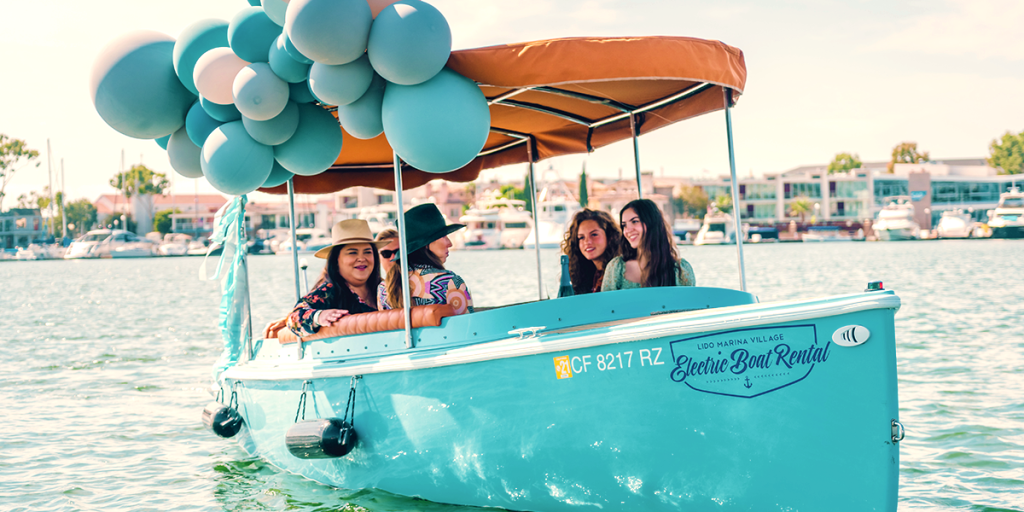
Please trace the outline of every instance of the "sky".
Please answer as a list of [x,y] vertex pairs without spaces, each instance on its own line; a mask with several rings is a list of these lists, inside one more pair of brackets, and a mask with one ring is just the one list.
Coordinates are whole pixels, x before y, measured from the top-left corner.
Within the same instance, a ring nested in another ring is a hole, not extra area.
[[[733,113],[737,171],[741,176],[775,174],[800,165],[825,164],[840,152],[855,152],[865,161],[886,161],[897,143],[913,140],[934,159],[987,157],[990,142],[1004,133],[1024,131],[1024,36],[1024,3],[1017,0],[778,0],[772,1],[608,0],[430,0],[448,19],[456,49],[570,36],[684,36],[718,40],[743,50],[748,71],[746,87]],[[114,190],[107,183],[121,167],[122,151],[127,166],[140,162],[173,178],[175,193],[214,192],[204,180],[191,180],[174,174],[164,151],[151,140],[130,139],[104,124],[92,105],[88,86],[92,64],[106,43],[124,34],[143,29],[160,31],[173,37],[202,17],[229,20],[248,0],[31,0],[0,0],[6,23],[0,39],[5,64],[0,79],[0,133],[23,140],[41,153],[40,167],[21,169],[9,184],[3,208],[13,207],[18,194],[41,190],[48,182],[48,164],[58,176],[63,162],[68,199],[92,199]],[[666,176],[711,177],[729,173],[724,113],[716,112],[647,134],[640,139],[642,169]],[[601,178],[633,173],[632,143],[624,141],[587,155],[561,157],[539,163],[538,169],[554,168],[563,179],[576,176],[584,162],[590,175]],[[488,177],[511,179],[522,176],[523,165],[486,173]],[[47,161],[47,140],[52,150],[52,161]]]

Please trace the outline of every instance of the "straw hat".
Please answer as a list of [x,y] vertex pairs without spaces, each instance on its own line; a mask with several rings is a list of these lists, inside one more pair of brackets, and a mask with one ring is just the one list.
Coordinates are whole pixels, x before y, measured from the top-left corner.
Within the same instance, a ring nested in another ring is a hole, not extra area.
[[465,227],[463,224],[446,224],[443,215],[433,203],[425,203],[416,206],[405,212],[404,217],[406,224],[407,250],[410,254],[445,236]]
[[377,241],[374,240],[368,224],[365,220],[355,219],[348,219],[337,223],[331,228],[332,244],[317,251],[314,256],[319,258],[326,259],[333,247],[350,244],[365,243],[371,244],[379,248],[387,245],[391,240]]

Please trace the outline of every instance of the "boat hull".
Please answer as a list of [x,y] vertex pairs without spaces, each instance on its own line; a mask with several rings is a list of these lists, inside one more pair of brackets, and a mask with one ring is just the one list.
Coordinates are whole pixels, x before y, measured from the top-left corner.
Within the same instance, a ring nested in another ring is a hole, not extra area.
[[920,237],[912,228],[900,228],[898,229],[884,229],[876,230],[876,234],[879,240],[884,241],[899,241],[916,240]]
[[[229,382],[238,380],[248,448],[280,467],[327,484],[352,489],[371,487],[441,502],[525,510],[675,510],[704,507],[731,510],[896,510],[899,452],[891,437],[891,421],[898,419],[893,318],[899,300],[889,292],[879,292],[874,306],[835,306],[833,315],[795,314],[799,307],[776,309],[759,304],[643,318],[511,342],[530,350],[508,348],[485,355],[501,342],[414,358],[419,369],[394,372],[384,358],[347,372],[340,368],[289,372],[283,363],[268,371],[229,371]],[[300,460],[287,453],[283,435],[295,419],[302,382],[309,380],[314,393],[305,417],[340,417],[345,409],[351,374],[359,373],[355,422],[361,444],[344,459]],[[856,324],[871,330],[869,340],[851,348],[832,343],[833,333]]]
[[992,238],[1010,238],[1015,239],[1024,238],[1024,226],[1009,226],[1005,227],[992,227]]

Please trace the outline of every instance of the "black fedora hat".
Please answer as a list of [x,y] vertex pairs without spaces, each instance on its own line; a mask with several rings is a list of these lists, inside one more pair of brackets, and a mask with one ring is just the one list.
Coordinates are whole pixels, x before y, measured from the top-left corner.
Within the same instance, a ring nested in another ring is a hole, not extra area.
[[433,203],[424,203],[407,210],[404,215],[407,244],[407,250],[410,254],[424,247],[437,240],[465,227],[463,224],[446,224],[443,215]]

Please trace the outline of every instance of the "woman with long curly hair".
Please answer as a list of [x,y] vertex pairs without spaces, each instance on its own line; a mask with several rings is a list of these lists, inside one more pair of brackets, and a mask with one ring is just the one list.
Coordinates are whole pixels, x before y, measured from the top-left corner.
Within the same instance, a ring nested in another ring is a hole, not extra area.
[[623,239],[621,246],[621,255],[611,260],[607,266],[601,291],[647,287],[676,286],[695,286],[695,278],[692,268],[688,262],[678,256],[673,238],[661,211],[653,201],[646,199],[637,199],[627,204],[620,212],[620,223]]
[[562,251],[568,258],[570,280],[576,295],[596,292],[601,290],[606,264],[619,253],[622,238],[619,228],[611,215],[603,211],[584,209],[575,213],[561,245]]

